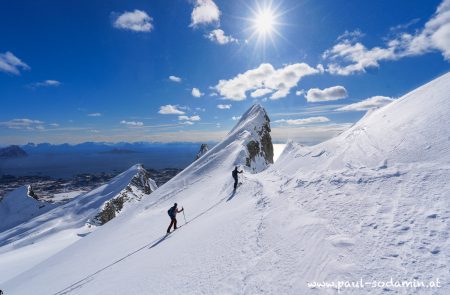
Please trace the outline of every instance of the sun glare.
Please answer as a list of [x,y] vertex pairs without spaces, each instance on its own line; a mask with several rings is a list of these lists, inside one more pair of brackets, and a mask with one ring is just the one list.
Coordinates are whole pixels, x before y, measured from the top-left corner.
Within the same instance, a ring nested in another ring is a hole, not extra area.
[[266,9],[259,12],[258,13],[255,17],[254,21],[254,25],[257,32],[264,35],[269,34],[273,31],[275,23],[275,17],[273,12],[269,9]]
[[281,2],[277,2],[277,6],[270,0],[263,1],[256,1],[252,7],[248,7],[250,11],[250,15],[245,20],[249,21],[249,26],[245,29],[249,31],[248,42],[254,42],[255,46],[259,50],[266,47],[269,42],[274,46],[276,46],[276,42],[278,38],[283,38],[280,30],[285,24],[281,22],[282,16],[287,12],[283,11],[280,11]]

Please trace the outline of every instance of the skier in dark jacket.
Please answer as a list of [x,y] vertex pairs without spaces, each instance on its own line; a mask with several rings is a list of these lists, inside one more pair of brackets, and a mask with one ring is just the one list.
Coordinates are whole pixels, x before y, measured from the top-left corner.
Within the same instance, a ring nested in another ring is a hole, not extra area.
[[181,212],[185,210],[184,209],[183,206],[181,210],[178,210],[177,207],[177,203],[175,203],[168,211],[168,213],[171,219],[171,222],[167,230],[167,233],[171,233],[170,232],[172,225],[174,226],[174,230],[178,229],[177,228],[177,225],[176,214]]
[[232,175],[234,179],[235,183],[234,181],[234,190],[236,190],[238,182],[238,173],[243,173],[243,171],[238,171],[238,167],[236,166],[234,170],[232,171]]

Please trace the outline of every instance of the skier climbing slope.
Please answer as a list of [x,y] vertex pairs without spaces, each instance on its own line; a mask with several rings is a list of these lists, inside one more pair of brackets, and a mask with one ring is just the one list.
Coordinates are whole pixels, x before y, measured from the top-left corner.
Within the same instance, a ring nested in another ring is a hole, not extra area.
[[[448,115],[450,111],[450,74],[446,74],[380,109],[373,111],[352,127],[335,138],[313,147],[289,144],[275,164],[262,171],[246,176],[246,185],[240,188],[239,198],[231,198],[234,190],[230,187],[229,171],[246,161],[246,144],[252,139],[262,111],[256,108],[246,114],[226,138],[198,160],[153,193],[152,197],[39,265],[2,284],[2,289],[9,294],[149,294],[334,294],[338,291],[321,288],[309,289],[308,284],[313,282],[360,281],[364,282],[398,280],[429,282],[438,278],[445,283],[438,289],[400,289],[372,288],[346,289],[344,294],[450,294],[450,275],[446,262],[450,257],[450,201],[448,197],[450,173],[450,127]],[[161,239],[161,229],[167,225],[162,217],[175,200],[189,208],[189,225],[153,248],[148,247]]]

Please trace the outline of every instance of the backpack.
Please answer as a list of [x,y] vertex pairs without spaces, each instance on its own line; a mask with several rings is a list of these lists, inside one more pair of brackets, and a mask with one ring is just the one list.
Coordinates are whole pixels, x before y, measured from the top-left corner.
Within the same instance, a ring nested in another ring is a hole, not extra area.
[[171,207],[167,212],[170,217],[173,217],[174,215],[175,207]]
[[237,177],[237,172],[238,171],[234,170],[232,172],[232,177],[235,178]]

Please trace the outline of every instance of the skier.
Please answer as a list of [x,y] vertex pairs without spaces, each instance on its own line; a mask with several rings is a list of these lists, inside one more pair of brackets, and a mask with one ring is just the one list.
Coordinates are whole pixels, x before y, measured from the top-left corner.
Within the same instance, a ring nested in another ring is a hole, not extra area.
[[177,228],[177,225],[176,214],[181,212],[185,210],[184,209],[183,206],[181,210],[178,210],[177,207],[177,203],[174,203],[174,207],[173,205],[168,211],[168,215],[170,216],[171,220],[171,222],[167,230],[167,232],[169,235],[172,225],[174,226],[174,230],[178,229]]
[[235,183],[234,181],[234,190],[236,190],[238,183],[238,173],[243,173],[243,171],[238,171],[238,167],[236,166],[234,170],[232,171],[232,175],[234,179]]

